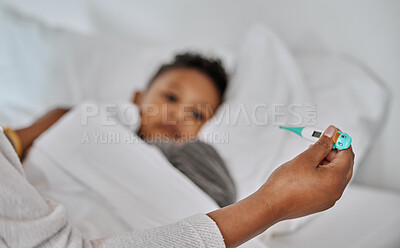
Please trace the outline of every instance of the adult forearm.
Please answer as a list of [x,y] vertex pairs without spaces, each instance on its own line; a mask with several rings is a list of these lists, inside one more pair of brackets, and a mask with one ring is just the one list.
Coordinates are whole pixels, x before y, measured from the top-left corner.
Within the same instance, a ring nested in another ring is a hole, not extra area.
[[281,220],[280,207],[276,205],[271,195],[270,199],[264,189],[260,190],[235,204],[219,209],[208,214],[208,216],[216,222],[224,238],[226,247],[236,247],[258,235],[273,225]]

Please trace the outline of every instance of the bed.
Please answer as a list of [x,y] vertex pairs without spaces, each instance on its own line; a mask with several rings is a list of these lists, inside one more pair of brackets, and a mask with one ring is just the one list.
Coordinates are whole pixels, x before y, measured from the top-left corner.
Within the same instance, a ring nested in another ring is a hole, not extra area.
[[[235,47],[228,45],[218,36],[214,43],[210,37],[202,42],[180,39],[178,43],[167,39],[159,41],[151,32],[128,26],[136,31],[134,36],[107,35],[93,32],[95,25],[108,23],[109,31],[118,25],[126,29],[124,25],[110,21],[117,12],[114,8],[105,13],[104,3],[95,4],[89,0],[88,8],[94,21],[89,22],[85,12],[79,12],[81,23],[80,28],[62,18],[58,24],[54,22],[54,17],[41,18],[37,12],[11,4],[1,4],[0,54],[0,63],[2,70],[0,83],[2,88],[0,105],[1,109],[0,124],[18,127],[26,125],[52,107],[76,105],[87,99],[104,102],[129,101],[133,90],[142,88],[148,78],[158,65],[179,51],[190,49],[221,57],[232,76],[227,105],[238,111],[243,103],[245,109],[260,103],[268,105],[267,111],[260,114],[260,118],[273,116],[273,107],[283,107],[283,112],[296,103],[303,113],[313,115],[308,119],[301,119],[303,125],[307,120],[321,127],[334,124],[352,134],[356,155],[356,174],[384,122],[390,102],[389,92],[384,83],[375,76],[372,70],[353,58],[336,53],[302,52],[293,53],[276,32],[263,24],[249,25],[239,45]],[[359,185],[353,182],[335,207],[325,212],[296,220],[282,222],[261,235],[250,247],[400,247],[400,239],[397,231],[400,227],[400,193]],[[205,137],[217,133],[227,133],[231,141],[228,145],[220,143],[213,144],[226,161],[238,187],[239,198],[243,198],[258,188],[275,168],[306,148],[309,143],[278,129],[279,123],[292,123],[292,119],[274,119],[268,124],[254,125],[249,128],[244,117],[239,116],[235,127],[210,123],[202,129],[201,136]],[[79,195],[71,182],[66,182],[69,186],[63,197],[53,191],[49,192],[47,187],[36,180],[41,168],[37,168],[38,161],[49,160],[53,162],[47,147],[57,148],[54,144],[54,133],[62,131],[55,127],[35,144],[32,154],[28,157],[26,166],[33,169],[28,174],[41,192],[66,204],[72,222],[78,225],[89,215],[80,215],[73,213],[77,207],[71,199]],[[152,225],[148,222],[134,227],[120,223],[114,212],[108,220],[111,228],[104,230],[95,230],[93,222],[89,221],[79,227],[90,237],[95,238],[132,228],[144,228]],[[130,214],[117,206],[111,206],[117,216]],[[194,209],[198,211],[209,211],[216,207],[211,204],[204,204],[204,208]],[[165,224],[175,220],[170,216],[153,225]],[[133,223],[141,217],[139,213],[131,218]],[[97,209],[106,216],[110,209]],[[225,118],[222,107],[216,115]],[[94,209],[98,195],[92,195]],[[181,33],[177,30],[171,30],[178,38]],[[249,145],[248,136],[253,136],[254,141]],[[243,170],[244,161],[250,165]],[[186,210],[182,212],[187,215],[193,212]],[[191,184],[181,177],[182,183]],[[150,31],[155,24],[149,23]],[[346,118],[332,118],[339,115]],[[241,135],[245,131],[248,137]],[[150,43],[149,39],[158,41]]]

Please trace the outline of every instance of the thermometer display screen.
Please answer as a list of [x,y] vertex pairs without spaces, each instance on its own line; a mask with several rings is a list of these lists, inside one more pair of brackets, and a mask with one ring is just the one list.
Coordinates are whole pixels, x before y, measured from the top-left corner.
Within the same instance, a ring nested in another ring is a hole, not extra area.
[[312,136],[315,137],[319,138],[320,137],[322,133],[317,131],[313,131]]

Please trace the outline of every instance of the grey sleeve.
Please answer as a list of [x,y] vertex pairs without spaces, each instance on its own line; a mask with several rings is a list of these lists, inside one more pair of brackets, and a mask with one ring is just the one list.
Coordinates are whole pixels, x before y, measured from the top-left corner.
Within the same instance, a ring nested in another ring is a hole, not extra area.
[[0,247],[25,248],[31,247],[52,248],[86,248],[109,247],[117,248],[130,247],[225,247],[222,235],[215,222],[205,214],[198,214],[170,225],[151,229],[131,232],[103,239],[91,241],[85,239],[78,230],[68,225],[67,216],[63,206],[50,200],[44,199],[26,179],[19,159],[4,134],[0,131]]

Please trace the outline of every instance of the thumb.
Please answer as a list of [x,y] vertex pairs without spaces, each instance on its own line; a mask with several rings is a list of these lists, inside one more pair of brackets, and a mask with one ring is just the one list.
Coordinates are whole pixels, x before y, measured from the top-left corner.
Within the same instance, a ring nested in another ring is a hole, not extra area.
[[327,128],[323,134],[315,144],[311,146],[305,151],[302,154],[298,155],[307,161],[309,165],[311,161],[311,165],[316,166],[327,156],[332,149],[334,144],[333,137],[335,133],[337,133],[338,129],[332,125]]

